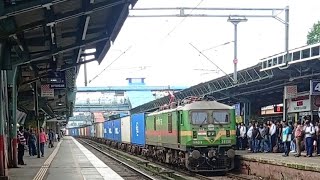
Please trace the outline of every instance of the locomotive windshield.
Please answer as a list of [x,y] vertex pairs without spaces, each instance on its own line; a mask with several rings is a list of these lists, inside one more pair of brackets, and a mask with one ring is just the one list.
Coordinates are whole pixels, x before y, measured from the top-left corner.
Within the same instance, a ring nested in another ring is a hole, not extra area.
[[192,119],[192,124],[196,125],[200,125],[207,124],[208,122],[208,113],[206,112],[192,112],[191,121]]
[[212,114],[213,119],[214,123],[219,123],[217,124],[222,123],[228,123],[229,121],[229,113],[225,111],[214,111]]

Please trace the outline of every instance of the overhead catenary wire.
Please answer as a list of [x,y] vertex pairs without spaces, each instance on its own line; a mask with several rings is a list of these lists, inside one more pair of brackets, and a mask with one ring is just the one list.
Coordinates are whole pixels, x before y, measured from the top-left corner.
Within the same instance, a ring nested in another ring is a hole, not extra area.
[[234,42],[235,41],[229,41],[222,44],[218,45],[216,45],[215,46],[202,50],[202,52],[208,51],[219,47],[227,45]]
[[90,80],[89,79],[89,83],[90,83],[98,77],[106,70],[114,63],[118,60],[120,59],[120,57],[124,55],[127,51],[131,49],[132,46],[129,47],[124,51],[116,58],[108,65],[99,73],[94,77]]
[[[164,38],[165,39],[171,35],[171,33],[175,31],[177,27],[183,23],[189,16],[185,16],[182,20],[175,25],[166,35]],[[204,0],[201,0],[195,7],[191,9],[190,13],[192,13],[195,9],[199,7]]]
[[191,43],[188,43],[196,50],[210,62],[217,68],[222,72],[228,77],[232,80],[233,80],[232,77],[223,70],[215,63],[211,60],[202,52]]

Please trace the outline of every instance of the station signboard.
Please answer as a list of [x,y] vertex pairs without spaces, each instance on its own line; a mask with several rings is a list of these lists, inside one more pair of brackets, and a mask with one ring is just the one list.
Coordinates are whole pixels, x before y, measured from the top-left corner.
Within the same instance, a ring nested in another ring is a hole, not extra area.
[[239,102],[238,104],[234,104],[233,106],[235,110],[235,114],[236,116],[240,116],[241,114],[241,106]]
[[320,80],[310,80],[310,95],[320,95]]
[[288,113],[299,112],[311,111],[311,101],[309,95],[303,95],[301,96],[297,96],[299,97],[289,99],[287,103],[288,109]]
[[41,83],[44,84],[48,84],[50,88],[55,89],[64,89],[66,88],[65,73],[63,72],[50,72],[50,74],[45,78],[41,78]]

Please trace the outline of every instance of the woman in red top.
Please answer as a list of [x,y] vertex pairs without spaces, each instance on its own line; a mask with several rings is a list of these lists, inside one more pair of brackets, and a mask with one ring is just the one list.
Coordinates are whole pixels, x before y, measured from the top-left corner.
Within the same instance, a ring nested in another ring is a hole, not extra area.
[[43,128],[41,128],[40,131],[40,147],[41,157],[44,157],[44,144],[46,143],[47,139],[45,132],[44,133]]

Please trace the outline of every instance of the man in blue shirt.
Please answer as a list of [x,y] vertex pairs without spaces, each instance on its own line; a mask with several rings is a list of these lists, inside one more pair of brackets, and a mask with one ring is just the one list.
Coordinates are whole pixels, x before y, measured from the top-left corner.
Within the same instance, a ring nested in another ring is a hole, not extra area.
[[290,127],[288,126],[288,122],[283,122],[282,137],[282,141],[284,144],[285,152],[283,153],[286,153],[282,156],[286,157],[289,156],[290,146],[292,131]]

